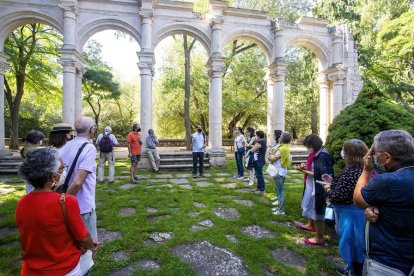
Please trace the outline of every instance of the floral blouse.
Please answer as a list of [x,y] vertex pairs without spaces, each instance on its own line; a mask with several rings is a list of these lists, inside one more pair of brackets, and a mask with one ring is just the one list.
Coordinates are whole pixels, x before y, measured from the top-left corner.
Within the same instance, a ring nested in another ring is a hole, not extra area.
[[331,184],[330,189],[327,193],[327,198],[333,203],[348,204],[353,202],[353,195],[355,187],[360,176],[362,172],[362,168],[349,167],[344,169],[341,173],[333,178]]

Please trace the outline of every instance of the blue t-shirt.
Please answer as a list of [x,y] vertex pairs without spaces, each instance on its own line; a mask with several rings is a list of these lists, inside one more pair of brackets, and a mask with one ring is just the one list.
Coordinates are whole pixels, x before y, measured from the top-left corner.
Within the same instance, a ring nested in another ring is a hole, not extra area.
[[398,269],[408,274],[414,264],[414,167],[407,167],[414,165],[406,163],[397,170],[375,176],[369,182],[361,191],[363,199],[370,205],[378,207],[380,214],[377,222],[371,224],[369,236],[370,248],[370,257],[379,262]]

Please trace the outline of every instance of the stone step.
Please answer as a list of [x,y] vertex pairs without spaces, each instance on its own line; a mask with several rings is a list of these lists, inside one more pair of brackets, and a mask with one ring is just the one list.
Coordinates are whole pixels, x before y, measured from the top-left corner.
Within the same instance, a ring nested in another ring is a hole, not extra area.
[[22,162],[16,161],[14,162],[10,161],[8,162],[0,162],[0,166],[2,167],[11,166],[13,167],[18,166],[22,164]]
[[[190,164],[171,164],[165,165],[161,164],[160,166],[160,170],[191,170],[192,168],[192,163]],[[204,163],[204,168],[209,168],[210,166],[210,164],[208,163]]]
[[4,168],[0,166],[0,173],[8,174],[9,173],[15,174],[19,172],[18,171],[17,167],[12,167]]
[[[192,153],[190,152],[181,152],[179,153],[159,153],[161,159],[171,159],[184,158],[188,158],[192,159]],[[208,155],[206,152],[204,155],[204,158],[208,157]]]

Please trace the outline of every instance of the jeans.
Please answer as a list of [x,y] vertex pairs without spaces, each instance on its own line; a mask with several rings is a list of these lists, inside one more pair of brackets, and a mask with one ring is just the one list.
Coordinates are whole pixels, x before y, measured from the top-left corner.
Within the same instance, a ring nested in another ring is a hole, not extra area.
[[285,179],[285,177],[279,175],[275,177],[274,176],[275,185],[275,189],[276,193],[279,203],[278,211],[284,211],[284,207],[285,197],[284,193],[285,189],[284,185]]
[[259,161],[255,161],[254,164],[254,166],[258,183],[257,188],[258,190],[263,191],[265,190],[265,183],[263,175],[263,169],[264,163],[263,163]]
[[239,177],[243,177],[244,173],[243,160],[243,154],[242,154],[237,151],[235,152],[235,156],[237,167],[237,174]]
[[193,167],[192,171],[193,175],[196,175],[197,173],[197,160],[199,163],[199,172],[201,176],[203,173],[203,164],[204,152],[194,152],[192,153],[193,159]]

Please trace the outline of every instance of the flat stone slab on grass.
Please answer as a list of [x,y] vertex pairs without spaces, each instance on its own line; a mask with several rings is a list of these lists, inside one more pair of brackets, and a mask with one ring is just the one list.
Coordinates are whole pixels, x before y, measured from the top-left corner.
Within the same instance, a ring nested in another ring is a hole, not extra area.
[[226,176],[231,176],[231,174],[229,173],[216,173],[216,176],[223,177],[223,176],[228,177]]
[[119,214],[121,217],[125,217],[134,215],[136,213],[136,209],[134,208],[123,208],[119,210]]
[[159,210],[154,208],[148,207],[146,209],[147,214],[148,213],[157,213],[158,211]]
[[118,188],[125,190],[127,190],[135,187],[138,185],[131,184],[130,183],[122,185]]
[[223,183],[225,184],[220,184],[222,187],[227,188],[236,188],[237,186],[237,184],[235,183]]
[[249,200],[234,200],[234,202],[239,204],[242,205],[250,207],[255,205],[255,203],[253,201]]
[[115,176],[115,179],[128,179],[131,177],[128,175],[125,175],[121,176]]
[[166,179],[148,179],[147,181],[151,183],[164,183],[168,180]]
[[139,267],[144,270],[155,270],[160,269],[160,265],[156,262],[152,260],[140,260],[138,263],[138,267]]
[[112,256],[114,260],[123,260],[128,258],[128,257],[123,251],[120,251],[113,253]]
[[158,174],[154,176],[156,177],[154,178],[162,179],[171,178],[174,176],[171,174]]
[[211,220],[207,219],[206,220],[200,221],[198,224],[202,226],[210,228],[214,226],[213,222]]
[[144,174],[135,175],[139,178],[137,179],[145,179],[152,178],[152,175]]
[[208,276],[224,276],[230,275],[247,276],[248,272],[242,259],[236,255],[231,251],[227,249],[218,247],[213,245],[207,241],[191,243],[178,245],[171,249],[172,253],[179,257],[181,261],[188,263],[197,274]]
[[251,193],[251,190],[253,189],[249,188],[240,188],[242,189],[238,189],[234,190],[235,192],[244,193]]
[[2,237],[4,236],[18,233],[18,228],[16,227],[3,227],[5,228],[0,228],[0,236]]
[[113,276],[132,276],[134,271],[136,267],[136,264],[131,264],[111,273],[110,275]]
[[162,233],[158,232],[154,232],[150,234],[149,238],[154,241],[158,243],[162,243],[168,240],[172,239],[173,235],[173,233],[171,232],[166,232]]
[[190,185],[188,184],[186,185],[179,185],[179,187],[184,189],[191,190],[194,188]]
[[221,198],[231,199],[236,198],[237,198],[237,196],[231,195],[222,195]]
[[7,194],[12,192],[16,190],[13,188],[0,188],[0,195]]
[[187,216],[194,217],[195,217],[199,215],[199,214],[200,213],[191,211],[187,213],[189,215]]
[[241,232],[250,236],[255,239],[267,238],[271,238],[275,237],[275,234],[264,228],[260,226],[256,225],[250,225],[248,226],[242,227],[240,228]]
[[234,208],[217,208],[213,210],[213,213],[219,217],[219,218],[230,221],[235,220],[237,220],[240,216],[239,212]]
[[226,235],[226,238],[231,242],[237,244],[239,243],[239,240],[233,235]]
[[149,222],[156,222],[162,220],[171,218],[171,215],[159,215],[161,216],[156,216],[148,217],[147,220]]
[[175,177],[180,178],[187,178],[192,177],[192,174],[176,174]]
[[189,183],[188,179],[182,178],[178,179],[170,179],[171,182],[177,184],[187,184]]
[[198,225],[194,225],[190,227],[189,231],[192,232],[196,232],[207,229],[209,228],[202,226]]
[[212,186],[215,184],[208,182],[203,181],[199,182],[196,182],[196,185],[199,187],[207,187]]
[[107,230],[103,228],[97,228],[97,233],[99,242],[102,244],[104,244],[113,240],[123,239],[121,233],[117,232],[112,232]]
[[277,248],[273,250],[272,251],[272,255],[274,259],[284,264],[291,266],[293,266],[302,271],[304,271],[306,267],[306,258],[286,248]]
[[193,206],[197,207],[198,208],[204,208],[207,206],[205,204],[198,202],[193,202]]
[[11,248],[20,246],[20,242],[18,241],[13,241],[8,243],[2,244],[1,243],[0,248],[8,249]]

